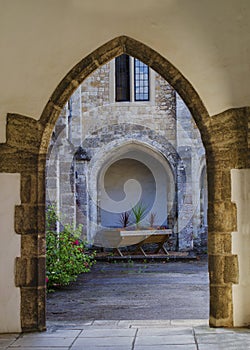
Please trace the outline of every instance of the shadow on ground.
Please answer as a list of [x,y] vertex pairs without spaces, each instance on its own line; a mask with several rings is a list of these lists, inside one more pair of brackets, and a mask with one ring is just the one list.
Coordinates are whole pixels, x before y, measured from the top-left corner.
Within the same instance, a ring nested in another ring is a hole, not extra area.
[[67,321],[102,320],[131,320],[197,319],[209,319],[209,289],[207,259],[203,258],[199,261],[139,263],[133,261],[112,263],[102,262],[97,262],[90,273],[80,275],[78,281],[47,296],[47,321]]

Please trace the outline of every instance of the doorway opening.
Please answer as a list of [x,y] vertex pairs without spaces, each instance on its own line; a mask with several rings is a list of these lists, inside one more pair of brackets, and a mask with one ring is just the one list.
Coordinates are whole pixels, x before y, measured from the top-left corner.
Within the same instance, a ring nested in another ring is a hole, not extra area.
[[[15,157],[18,171],[22,168],[21,177],[21,205],[15,207],[15,231],[21,235],[21,256],[16,259],[16,286],[20,287],[21,301],[21,326],[23,331],[44,330],[46,323],[45,316],[46,294],[45,271],[45,197],[46,188],[45,179],[46,158],[54,127],[66,103],[82,82],[97,69],[116,57],[126,54],[136,58],[148,66],[158,74],[175,89],[187,106],[201,135],[206,152],[207,163],[208,201],[208,213],[209,231],[208,238],[209,272],[210,277],[209,286],[210,296],[209,321],[211,326],[234,326],[233,309],[233,285],[239,283],[238,255],[232,253],[232,234],[236,229],[237,213],[235,204],[231,200],[231,170],[236,168],[245,166],[247,153],[241,153],[245,146],[245,139],[242,135],[242,131],[246,129],[246,113],[245,109],[235,112],[230,110],[215,116],[210,117],[200,98],[192,86],[178,70],[166,59],[146,45],[126,36],[120,36],[103,45],[81,61],[72,69],[58,85],[44,109],[39,121],[20,115],[9,115],[7,122],[7,138],[6,145],[8,149],[14,145],[23,157]],[[88,162],[91,158],[91,154],[87,154],[80,149],[74,155]],[[171,160],[175,158],[175,153],[167,152],[167,162],[171,165]],[[10,137],[14,127],[18,132],[14,138]],[[6,163],[6,169],[12,173],[13,167]],[[180,179],[183,174],[182,164],[179,168]],[[157,150],[163,155],[165,148]],[[145,103],[148,101],[134,101],[134,103]],[[126,129],[129,136],[131,130]],[[154,141],[159,142],[159,136]],[[16,129],[16,125],[23,126]],[[178,219],[171,224],[175,225]],[[182,197],[177,201],[181,203]],[[71,126],[68,129],[70,135]],[[198,198],[202,198],[201,193]]]
[[[47,204],[54,203],[61,216],[61,226],[69,223],[82,226],[82,237],[92,246],[100,248],[114,248],[99,238],[96,242],[97,235],[104,229],[116,229],[121,227],[121,218],[124,213],[130,213],[130,226],[135,225],[135,220],[132,216],[132,209],[140,203],[145,207],[145,214],[140,223],[144,228],[154,216],[153,226],[170,229],[172,233],[167,248],[169,252],[207,253],[207,199],[206,156],[200,133],[188,108],[178,93],[164,78],[138,59],[128,55],[123,54],[101,66],[86,78],[67,102],[54,128],[47,158],[46,196]],[[121,71],[126,80],[116,78]],[[208,312],[208,292],[204,291],[207,303]],[[121,56],[125,63],[120,63]]]

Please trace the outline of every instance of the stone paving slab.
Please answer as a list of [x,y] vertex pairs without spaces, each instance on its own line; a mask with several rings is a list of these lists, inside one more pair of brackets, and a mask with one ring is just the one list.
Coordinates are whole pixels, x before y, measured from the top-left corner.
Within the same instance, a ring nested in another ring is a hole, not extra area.
[[0,350],[18,350],[90,350],[250,350],[250,329],[244,329],[210,328],[207,324],[207,320],[195,320],[179,320],[179,323],[175,321],[177,325],[173,325],[172,320],[96,320],[77,324],[73,323],[69,324],[63,323],[63,329],[61,323],[58,325],[50,323],[47,331],[41,333],[15,334],[0,334]]
[[[218,333],[234,333],[239,331],[239,329],[223,328],[211,328],[208,326],[195,326],[194,329],[194,331],[196,335],[202,334],[213,333],[211,334]],[[250,332],[250,330],[246,329],[244,329],[243,332],[246,333]]]
[[[115,346],[94,346],[94,345],[90,347],[85,347],[84,345],[76,346],[74,345],[70,350],[103,350],[132,350],[132,347],[130,345],[126,346],[119,345],[119,347]],[[52,349],[54,350],[54,348]],[[65,350],[65,348],[63,349]],[[22,350],[21,348],[20,350]]]
[[206,325],[209,326],[209,322],[207,318],[207,320],[201,319],[187,319],[189,320],[183,319],[172,319],[174,320],[170,320],[170,325],[173,326],[185,326],[185,325],[194,327],[197,326],[202,326]]
[[110,330],[111,329],[86,329],[81,332],[79,336],[79,338],[90,338],[109,337],[134,337],[136,334],[136,329],[133,329],[129,328],[127,329],[112,329],[112,333]]
[[74,349],[81,346],[81,348],[86,347],[86,349],[91,349],[91,347],[96,346],[104,346],[108,347],[112,346],[118,348],[116,349],[120,349],[121,346],[128,347],[132,347],[132,344],[134,340],[134,337],[125,337],[113,336],[115,337],[110,337],[90,338],[77,338],[72,348],[73,349]]
[[195,344],[194,336],[191,334],[181,334],[175,335],[171,334],[173,335],[164,335],[166,336],[158,335],[159,336],[154,335],[150,335],[146,336],[146,335],[136,337],[135,345],[145,346],[162,345],[180,345],[191,344]]
[[21,340],[22,339],[34,338],[38,339],[43,338],[65,338],[75,338],[79,336],[82,331],[78,329],[79,330],[66,329],[64,330],[60,329],[52,330],[48,329],[46,332],[42,332],[38,333],[37,332],[33,333],[28,333],[21,335],[19,339]]
[[4,348],[5,350],[7,349],[18,350],[16,349],[25,350],[53,350],[51,349],[56,350],[67,350],[71,348],[68,347],[54,347],[54,346],[52,347],[48,346],[50,347],[45,346],[47,347],[35,346],[37,347],[33,346],[29,347],[24,346],[26,347],[21,346],[23,347],[12,347]]
[[119,326],[137,327],[157,327],[161,326],[162,327],[166,327],[170,326],[171,322],[170,320],[120,320],[118,323]]
[[72,345],[75,339],[76,338],[64,338],[63,336],[59,337],[52,337],[54,338],[43,336],[45,337],[32,337],[26,336],[24,335],[16,340],[12,345],[13,349],[15,347],[22,347],[20,348],[27,347],[45,347],[49,348],[54,347],[68,347]]
[[217,344],[213,344],[211,347],[211,344],[199,344],[198,350],[248,350],[250,349],[250,345],[248,341],[248,343],[241,343],[237,342],[233,344],[222,344],[224,343]]
[[19,334],[0,334],[0,350],[5,349],[13,343],[14,343],[14,342],[19,336]]
[[148,328],[139,328],[137,334],[138,337],[147,336],[164,336],[171,335],[175,336],[180,335],[193,335],[193,329],[192,327],[186,328],[181,327],[175,328],[167,327],[162,328],[158,327],[150,328],[146,327]]
[[198,344],[229,344],[229,345],[235,342],[245,342],[250,344],[250,335],[249,333],[245,334],[245,333],[240,334],[235,332],[231,333],[222,333],[210,334],[206,334],[196,335],[196,337]]
[[[153,345],[148,346],[142,345],[144,346],[136,346],[135,345],[134,350],[197,350],[197,348],[195,344],[190,345],[186,344],[184,345],[159,345],[151,346]],[[210,348],[209,350],[215,350]]]
[[0,349],[2,349],[0,350],[5,349],[12,344],[13,344],[14,340],[12,340],[2,339],[4,340],[0,340]]

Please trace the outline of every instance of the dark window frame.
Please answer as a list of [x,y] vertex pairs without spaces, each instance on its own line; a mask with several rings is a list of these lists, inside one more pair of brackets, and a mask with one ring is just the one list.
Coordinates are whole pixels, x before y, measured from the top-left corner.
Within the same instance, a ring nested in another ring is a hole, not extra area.
[[115,60],[115,101],[118,102],[122,102],[131,101],[130,82],[130,56],[125,54],[118,56]]
[[[150,101],[150,75],[149,66],[148,66],[139,60],[130,56],[126,54],[123,54],[115,58],[115,102],[145,102]],[[131,67],[131,59],[133,59],[133,67]],[[131,76],[131,69],[133,72],[133,76]],[[131,84],[133,84],[133,89],[131,89]]]

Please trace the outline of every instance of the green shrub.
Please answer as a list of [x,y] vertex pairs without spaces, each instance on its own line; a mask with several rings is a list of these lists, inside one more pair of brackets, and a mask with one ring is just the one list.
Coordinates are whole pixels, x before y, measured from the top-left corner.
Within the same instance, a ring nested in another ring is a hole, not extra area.
[[53,206],[48,206],[46,213],[46,274],[47,292],[54,291],[54,287],[67,285],[71,282],[76,280],[78,275],[84,272],[89,272],[91,267],[95,261],[94,260],[94,253],[90,254],[88,252],[84,241],[80,239],[81,232],[81,228],[80,224],[75,230],[72,225],[66,224],[58,233],[57,226],[59,219]]

